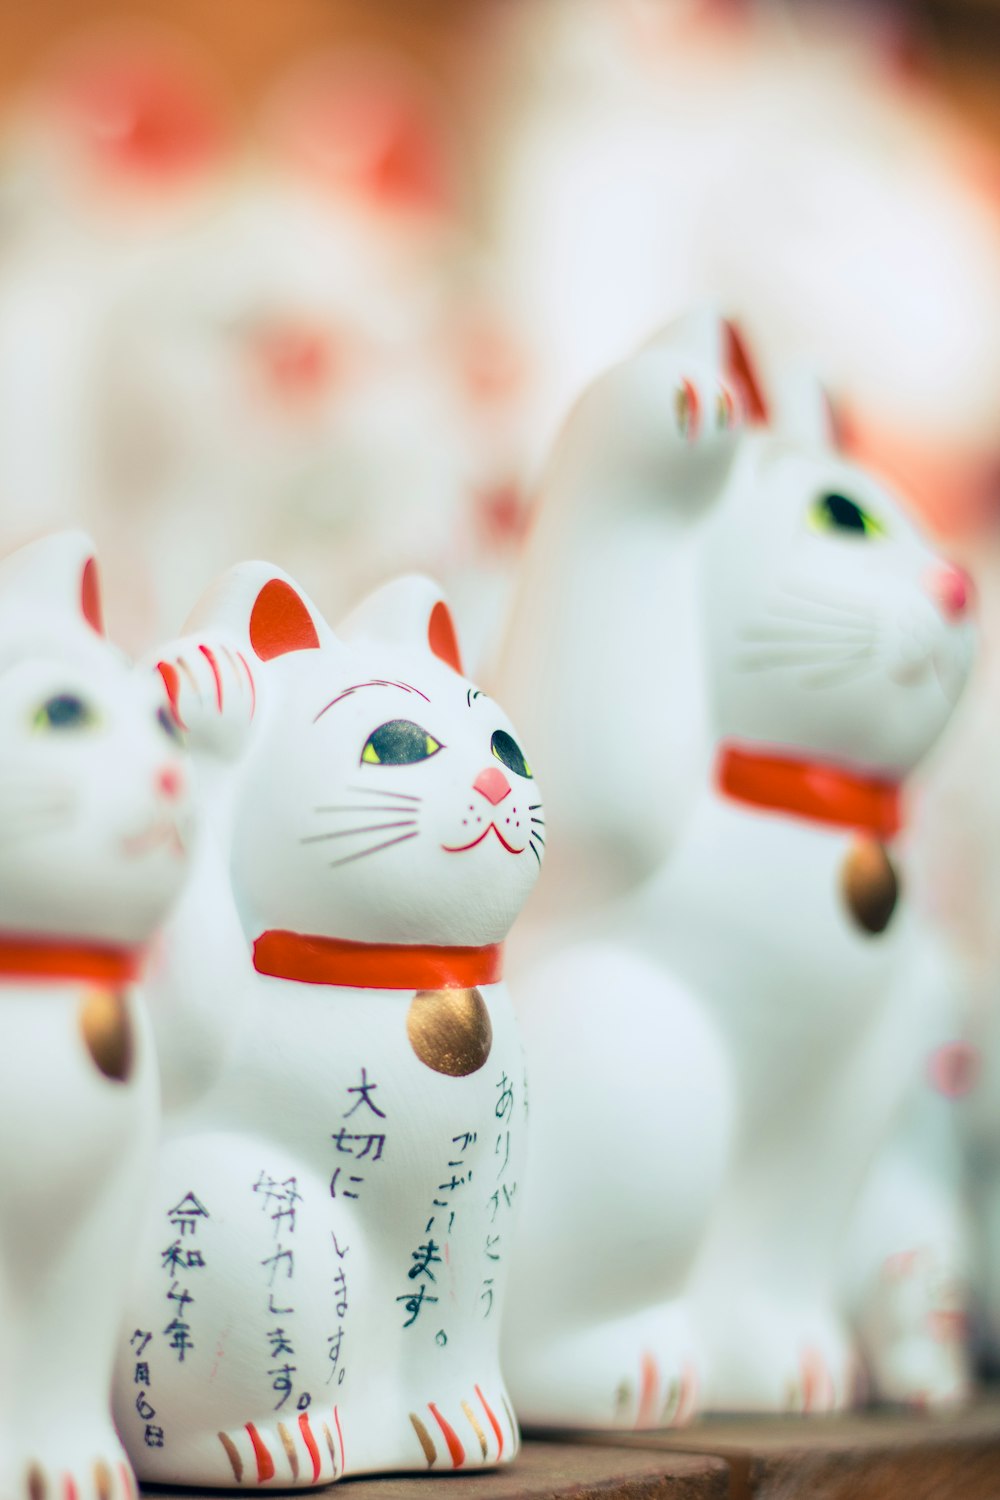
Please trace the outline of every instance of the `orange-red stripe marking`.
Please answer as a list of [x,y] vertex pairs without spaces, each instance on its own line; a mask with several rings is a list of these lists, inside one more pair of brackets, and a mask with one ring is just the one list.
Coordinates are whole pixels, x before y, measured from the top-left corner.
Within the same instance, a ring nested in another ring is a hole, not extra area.
[[299,1426],[313,1465],[313,1481],[315,1482],[319,1477],[321,1465],[320,1455],[317,1443],[309,1425],[308,1413],[302,1412],[299,1418]]
[[340,1447],[341,1457],[341,1473],[345,1473],[345,1463],[344,1442],[339,1415],[339,1410],[335,1405],[334,1410],[334,1415]]
[[273,1478],[275,1471],[274,1463],[269,1451],[263,1442],[253,1423],[246,1423],[246,1428],[253,1447],[257,1464],[258,1481],[263,1482]]
[[438,1424],[443,1435],[455,1468],[461,1467],[465,1459],[465,1451],[460,1440],[454,1430],[439,1412],[433,1403],[428,1403],[428,1408]]
[[655,1360],[649,1353],[643,1353],[641,1361],[641,1384],[639,1406],[636,1422],[636,1427],[647,1427],[652,1425],[655,1421],[660,1380],[659,1370]]
[[504,1439],[502,1430],[480,1387],[476,1385],[474,1390],[483,1407],[492,1428],[496,1436],[498,1444],[498,1459],[502,1456],[504,1445]]
[[222,679],[217,660],[213,652],[205,644],[199,645],[199,650],[207,660],[212,671],[215,682],[217,706],[221,712],[223,702],[223,694]]

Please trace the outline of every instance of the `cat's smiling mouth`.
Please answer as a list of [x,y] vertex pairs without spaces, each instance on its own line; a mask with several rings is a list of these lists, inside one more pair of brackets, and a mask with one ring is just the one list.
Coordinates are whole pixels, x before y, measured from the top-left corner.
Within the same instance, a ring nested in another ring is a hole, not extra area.
[[464,852],[477,846],[485,839],[491,830],[495,833],[498,839],[506,851],[515,855],[523,853],[526,846],[517,848],[508,843],[495,823],[491,821],[483,832],[467,844],[459,846],[450,846],[442,844],[441,848],[447,852]]
[[157,819],[137,834],[122,838],[122,848],[129,857],[139,857],[164,846],[176,857],[184,856],[185,846],[178,825],[169,819]]

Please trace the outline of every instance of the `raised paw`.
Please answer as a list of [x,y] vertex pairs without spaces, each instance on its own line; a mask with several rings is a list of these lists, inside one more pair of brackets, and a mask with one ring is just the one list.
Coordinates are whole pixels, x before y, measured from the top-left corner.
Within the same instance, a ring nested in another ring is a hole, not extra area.
[[256,710],[256,686],[252,668],[245,653],[236,643],[217,639],[210,642],[190,636],[175,642],[158,656],[155,665],[164,685],[171,712],[178,725],[196,741],[227,757],[239,754]]
[[674,397],[674,417],[679,434],[689,442],[693,443],[713,432],[724,432],[740,425],[743,419],[743,411],[739,393],[729,384],[683,377],[677,386]]

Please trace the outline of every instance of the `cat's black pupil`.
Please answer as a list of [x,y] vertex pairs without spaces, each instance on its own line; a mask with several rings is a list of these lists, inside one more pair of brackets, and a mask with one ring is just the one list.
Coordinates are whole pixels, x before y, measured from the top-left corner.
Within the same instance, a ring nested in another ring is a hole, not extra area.
[[428,732],[414,722],[403,720],[394,720],[380,726],[370,735],[370,742],[381,764],[408,764],[428,757]]
[[531,773],[521,749],[511,735],[504,731],[500,730],[493,733],[491,741],[491,748],[494,755],[511,770],[522,777],[531,777]]
[[829,493],[823,496],[821,504],[834,526],[840,529],[864,532],[865,528],[863,513],[860,507],[850,499],[838,493]]
[[157,713],[157,718],[161,727],[168,736],[176,741],[181,739],[180,727],[171,711],[161,706]]
[[49,699],[45,705],[45,713],[48,724],[53,728],[66,728],[78,726],[87,716],[86,706],[80,698],[71,694],[62,694]]

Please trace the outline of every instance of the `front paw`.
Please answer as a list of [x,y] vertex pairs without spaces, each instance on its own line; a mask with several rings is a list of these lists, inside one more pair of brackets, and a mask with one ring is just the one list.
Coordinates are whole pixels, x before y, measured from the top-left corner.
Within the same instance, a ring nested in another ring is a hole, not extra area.
[[926,1247],[889,1256],[882,1266],[878,1287],[865,1324],[865,1340],[874,1394],[880,1399],[919,1408],[956,1406],[968,1398],[972,1385],[965,1286],[963,1280],[931,1249]]

